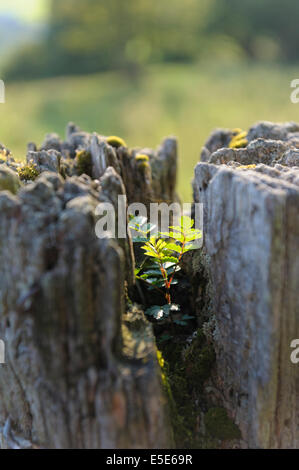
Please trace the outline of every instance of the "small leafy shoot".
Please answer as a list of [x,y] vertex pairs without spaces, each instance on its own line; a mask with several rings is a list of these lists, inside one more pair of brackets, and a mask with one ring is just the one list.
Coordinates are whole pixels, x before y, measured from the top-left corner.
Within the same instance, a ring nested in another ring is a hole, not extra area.
[[[181,268],[180,264],[184,254],[194,249],[198,249],[198,245],[195,242],[201,239],[202,235],[201,231],[194,228],[194,221],[190,218],[186,216],[181,217],[180,226],[169,226],[170,232],[161,232],[153,234],[157,227],[148,223],[145,217],[140,216],[131,218],[129,225],[134,243],[144,243],[141,249],[144,251],[145,259],[141,266],[135,270],[135,275],[137,279],[146,283],[149,289],[156,289],[163,293],[167,304],[163,306],[153,306],[146,310],[146,314],[158,320],[164,319],[169,317],[171,322],[183,326],[187,325],[187,321],[194,318],[184,314],[180,319],[173,318],[173,314],[178,312],[181,308],[177,305],[172,303],[171,294],[171,288],[178,283],[178,279],[174,278]],[[145,269],[145,261],[147,261]]]

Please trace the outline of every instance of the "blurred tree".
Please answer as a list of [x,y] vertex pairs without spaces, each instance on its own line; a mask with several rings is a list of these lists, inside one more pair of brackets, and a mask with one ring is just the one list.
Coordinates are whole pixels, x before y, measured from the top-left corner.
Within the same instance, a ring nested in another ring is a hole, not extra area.
[[[30,74],[35,77],[47,75],[67,74],[79,74],[117,68],[135,68],[149,62],[166,61],[192,61],[198,56],[200,49],[200,35],[208,10],[214,0],[171,0],[137,0],[86,0],[82,1],[74,0],[51,0],[51,4],[48,35],[45,43],[35,47],[30,53],[30,48],[21,51],[9,71],[9,75],[15,78],[22,73],[22,79]],[[41,57],[41,68],[36,68],[36,62]]]
[[211,1],[207,0],[184,0],[174,0],[170,2],[165,0],[111,0],[107,1],[89,0],[82,2],[75,0],[52,0],[50,38],[51,44],[56,58],[55,62],[57,67],[57,57],[61,58],[61,66],[65,67],[65,59],[72,72],[78,71],[78,66],[84,70],[104,69],[122,66],[131,63],[142,63],[152,60],[192,60],[198,54],[200,25],[202,24]]
[[[299,2],[292,0],[247,0],[217,0],[216,7],[210,11],[206,29],[211,34],[224,34],[236,39],[247,53],[249,57],[268,59],[275,58],[298,62],[298,33],[299,11]],[[259,56],[263,53],[262,57]]]
[[244,53],[249,57],[262,60],[275,59],[297,60],[297,26],[299,18],[299,3],[294,0],[215,0],[118,0],[51,0],[48,34],[41,44],[29,45],[20,50],[9,65],[6,78],[21,79],[66,74],[82,74],[111,69],[124,69],[135,73],[143,65],[150,62],[183,61],[194,61],[200,56],[226,60],[242,57]]

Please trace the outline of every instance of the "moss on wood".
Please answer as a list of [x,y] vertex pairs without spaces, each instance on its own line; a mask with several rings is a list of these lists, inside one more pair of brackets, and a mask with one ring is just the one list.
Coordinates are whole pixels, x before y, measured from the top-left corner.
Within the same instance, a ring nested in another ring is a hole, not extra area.
[[220,407],[215,407],[209,409],[205,416],[205,424],[206,430],[210,437],[215,438],[222,440],[226,440],[241,439],[241,433],[239,429],[235,423],[229,418],[225,409]]

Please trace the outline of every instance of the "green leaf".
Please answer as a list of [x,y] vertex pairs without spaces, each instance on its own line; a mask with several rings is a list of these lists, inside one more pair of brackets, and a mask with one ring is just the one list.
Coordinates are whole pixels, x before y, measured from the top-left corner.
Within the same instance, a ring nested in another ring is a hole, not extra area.
[[162,259],[163,263],[170,262],[177,263],[178,259],[177,261],[177,258],[169,256],[163,256]]
[[141,249],[150,253],[157,255],[157,251],[156,251],[155,247],[152,246],[151,243],[147,242],[146,244],[141,247]]
[[132,239],[133,243],[143,243],[147,241],[147,238],[138,236],[139,237],[133,237]]
[[162,279],[157,279],[151,283],[157,287],[164,287],[165,285],[165,281]]
[[180,311],[180,306],[177,304],[167,304],[162,307],[165,313],[168,316],[170,312],[176,312]]
[[160,320],[164,318],[165,316],[166,318],[169,316],[170,312],[177,312],[180,310],[180,306],[176,304],[167,304],[161,307],[159,306],[153,306],[149,308],[145,311],[146,315],[153,316],[155,319]]
[[195,233],[202,233],[202,231],[198,229],[194,228],[192,228],[184,232],[185,235],[189,235]]
[[169,233],[170,237],[181,242],[184,242],[185,240],[184,236],[180,233],[182,232],[175,232],[173,231]]
[[[178,273],[181,269],[178,265],[176,268],[172,267],[174,268],[170,268],[167,270],[167,274],[169,278],[170,277],[174,274]],[[178,283],[177,281],[176,284]]]
[[133,239],[133,242],[137,242],[141,240],[137,240],[138,236],[144,239],[143,241],[148,241],[149,237],[148,238],[149,233],[153,231],[153,230],[157,227],[151,224],[146,224],[141,226],[137,225],[133,225],[129,224],[129,229],[135,233],[133,233],[131,234]]
[[160,276],[162,275],[160,270],[158,269],[150,269],[145,271],[145,275],[150,276]]
[[168,341],[173,338],[173,336],[168,334],[166,334],[162,335],[160,338],[159,336],[158,342],[161,343]]
[[187,315],[184,315],[180,318],[183,320],[190,320],[196,318],[194,316],[190,316],[186,314]]
[[146,273],[145,273],[141,275],[140,274],[139,278],[145,280],[149,277],[151,276]]
[[141,269],[142,268],[139,267],[135,268],[134,273],[136,277],[139,273],[140,273]]
[[176,262],[167,262],[163,263],[163,265],[164,269],[169,270],[169,269],[174,267],[177,263],[177,259]]
[[128,225],[132,233],[133,242],[136,243],[143,242],[148,240],[148,234],[156,228],[153,224],[147,223],[147,221],[146,217],[140,216],[136,217],[130,217],[130,220]]
[[162,251],[164,247],[168,246],[167,245],[167,244],[164,240],[160,239],[156,244],[156,248],[158,251]]
[[168,249],[165,247],[160,254],[161,255],[163,256],[161,257],[173,257],[177,256],[173,251]]
[[[143,279],[146,279],[147,283],[149,283],[155,285],[156,285],[161,282],[161,280],[157,280],[157,278],[156,278],[155,278],[148,277]],[[162,281],[163,285],[164,285],[163,279]]]
[[147,250],[144,254],[150,257],[157,259],[159,259],[159,255],[153,252],[148,251]]
[[194,250],[198,250],[200,247],[196,244],[191,242],[186,245],[185,244],[184,250],[184,254],[190,251]]
[[202,232],[200,231],[194,231],[193,233],[186,235],[186,240],[187,242],[192,241],[198,240],[202,238]]
[[156,253],[156,251],[152,246],[151,244],[147,243],[145,244],[140,248],[143,250],[151,252]]
[[168,273],[173,273],[174,271],[177,272],[181,271],[181,267],[178,265],[174,266],[174,263],[173,266],[166,269]]
[[157,237],[158,236],[154,235],[150,237],[150,239],[149,243],[153,246],[154,246],[156,245]]
[[187,216],[182,216],[181,219],[181,226],[184,231],[189,229],[193,227],[194,225],[194,220]]
[[147,218],[143,216],[137,216],[133,217],[130,221],[130,225],[134,225],[142,227],[140,226],[144,225],[147,221]]
[[169,232],[159,232],[158,235],[160,238],[170,238],[170,236]]
[[178,245],[177,245],[174,243],[167,243],[167,249],[168,249],[172,251],[174,251],[180,254],[182,250],[182,248]]
[[153,316],[154,318],[158,320],[163,318],[164,314],[163,308],[162,308],[159,306],[153,306],[149,308],[145,311],[145,314],[149,316]]
[[149,223],[144,226],[142,226],[142,229],[147,233],[149,233],[156,229],[156,225]]
[[185,321],[180,320],[176,319],[175,318],[174,323],[181,326],[187,326],[187,322]]

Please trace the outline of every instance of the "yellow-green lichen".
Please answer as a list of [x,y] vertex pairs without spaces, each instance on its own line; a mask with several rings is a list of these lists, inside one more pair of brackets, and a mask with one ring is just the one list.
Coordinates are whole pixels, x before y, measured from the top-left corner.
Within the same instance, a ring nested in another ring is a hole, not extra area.
[[238,140],[230,144],[230,148],[234,148],[237,149],[239,148],[243,148],[247,147],[248,143],[247,139],[241,139],[239,140]]
[[123,147],[127,147],[127,145],[125,141],[121,138],[116,136],[110,136],[109,138],[108,136],[106,140],[108,144],[115,148]]
[[7,161],[7,157],[5,151],[1,150],[0,151],[0,163],[6,163]]
[[14,194],[16,194],[21,185],[17,173],[10,168],[5,165],[5,164],[0,166],[0,191],[7,190],[13,193]]
[[235,128],[232,130],[232,134],[235,136],[245,131],[242,130],[244,129],[239,128]]
[[92,158],[90,152],[89,152],[85,150],[78,150],[76,156],[75,161],[76,163],[77,173],[79,176],[83,174],[85,174],[91,177],[92,177]]
[[20,180],[25,181],[34,181],[38,177],[40,173],[37,167],[37,165],[32,162],[29,163],[24,165],[18,168],[18,173]]
[[159,365],[161,368],[162,369],[164,368],[165,362],[161,351],[157,350],[157,358]]
[[241,433],[237,425],[229,418],[225,409],[220,407],[214,407],[209,409],[205,416],[204,420],[207,433],[213,438],[216,438],[222,440],[226,440],[241,439]]
[[144,171],[152,169],[151,168],[149,162],[145,161],[143,161],[138,164],[138,169],[140,169]]
[[138,154],[135,156],[135,160],[138,162],[149,162],[149,156],[145,154]]
[[243,131],[240,129],[234,129],[233,132],[233,136],[230,142],[229,147],[229,148],[233,148],[235,149],[239,148],[243,148],[247,147],[248,143],[247,136],[247,132]]
[[242,165],[238,167],[236,167],[237,170],[250,169],[254,169],[256,168],[256,164],[251,164],[249,165]]
[[6,162],[8,158],[10,155],[9,151],[6,149],[0,149],[0,160],[4,162]]

